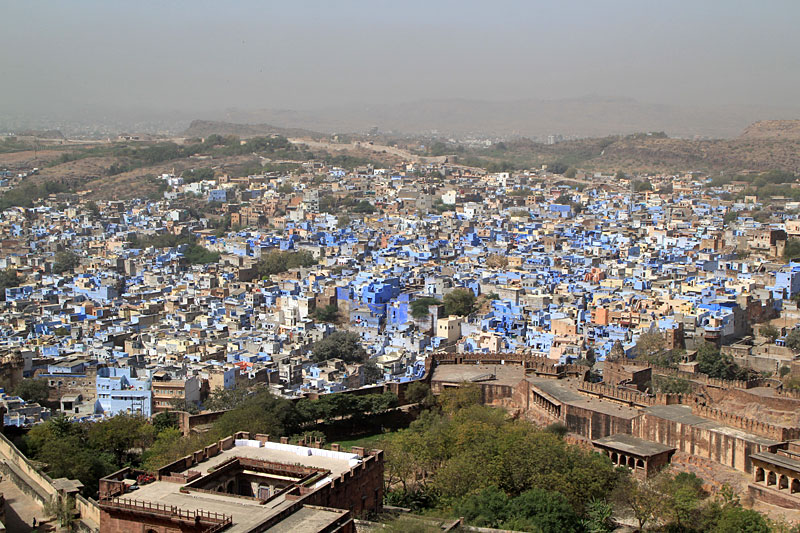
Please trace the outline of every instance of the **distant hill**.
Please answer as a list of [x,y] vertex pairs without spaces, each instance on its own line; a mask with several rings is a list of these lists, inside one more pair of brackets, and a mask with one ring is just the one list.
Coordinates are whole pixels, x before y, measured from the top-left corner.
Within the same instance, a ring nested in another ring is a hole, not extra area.
[[550,145],[523,139],[505,142],[503,150],[492,148],[471,150],[469,155],[483,161],[484,166],[489,162],[510,164],[513,168],[532,168],[544,164],[560,163],[569,166],[598,171],[611,171],[622,170],[626,172],[646,171],[661,172],[695,170],[737,172],[779,170],[800,174],[800,136],[794,137],[789,133],[795,131],[788,124],[798,121],[781,121],[772,123],[762,122],[746,127],[746,133],[734,139],[695,140],[671,138],[661,135],[649,135],[641,134],[592,138],[561,142]]
[[510,138],[515,136],[544,139],[549,135],[559,134],[564,136],[597,137],[652,131],[664,131],[671,137],[692,138],[735,138],[747,126],[758,120],[800,117],[800,108],[779,108],[764,106],[682,106],[646,103],[631,99],[590,97],[553,100],[490,101],[470,100],[435,100],[383,105],[354,105],[307,110],[229,110],[214,114],[213,118],[230,122],[252,124],[267,123],[277,127],[301,128],[329,133],[364,132],[374,127],[382,131],[409,134],[426,134],[437,132],[445,136],[494,136]]
[[16,132],[16,135],[20,137],[36,137],[42,139],[54,139],[59,140],[65,138],[62,132],[58,130],[24,130]]
[[239,124],[227,122],[202,120],[194,120],[182,134],[187,137],[206,137],[213,134],[226,135],[235,135],[243,138],[267,135],[281,135],[287,137],[300,137],[323,138],[327,136],[324,134],[300,128],[284,127],[279,127],[268,124]]
[[765,120],[756,122],[745,129],[739,139],[769,139],[792,140],[800,140],[800,120]]

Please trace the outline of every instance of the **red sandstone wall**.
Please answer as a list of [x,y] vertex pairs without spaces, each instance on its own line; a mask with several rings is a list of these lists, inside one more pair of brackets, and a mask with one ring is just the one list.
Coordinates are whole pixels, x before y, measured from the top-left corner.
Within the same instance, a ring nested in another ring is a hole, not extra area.
[[752,468],[749,456],[760,451],[768,451],[767,447],[748,442],[741,438],[705,428],[693,426],[660,418],[648,413],[644,413],[634,420],[632,434],[640,438],[650,440],[674,447],[683,452],[709,459],[744,472],[751,472]]
[[384,472],[383,457],[383,451],[377,455],[367,456],[361,464],[335,479],[328,485],[321,488],[302,501],[306,504],[350,510],[356,517],[369,512],[378,512],[382,509]]
[[618,433],[631,433],[632,426],[631,419],[619,417],[608,414],[570,405],[562,405],[562,418],[569,431],[578,434],[591,440],[601,438]]

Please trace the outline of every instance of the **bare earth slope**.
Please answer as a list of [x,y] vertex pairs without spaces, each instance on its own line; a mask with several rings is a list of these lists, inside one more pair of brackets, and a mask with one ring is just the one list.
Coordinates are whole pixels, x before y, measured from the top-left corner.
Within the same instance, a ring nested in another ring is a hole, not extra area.
[[786,140],[792,140],[796,141],[800,140],[800,120],[770,120],[766,121],[759,121],[754,123],[747,127],[739,138],[740,140],[761,139]]

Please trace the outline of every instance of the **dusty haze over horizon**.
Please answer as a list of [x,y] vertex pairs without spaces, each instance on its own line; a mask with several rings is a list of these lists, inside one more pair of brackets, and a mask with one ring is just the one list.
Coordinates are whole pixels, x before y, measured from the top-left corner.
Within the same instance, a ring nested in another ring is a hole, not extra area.
[[305,127],[315,112],[360,110],[368,122],[370,108],[393,107],[421,101],[474,101],[501,103],[579,99],[589,94],[664,106],[667,114],[671,108],[758,108],[745,118],[799,118],[784,115],[800,108],[797,96],[800,78],[800,35],[794,27],[800,18],[800,1],[736,2],[732,1],[676,2],[611,1],[607,2],[301,2],[89,2],[1,2],[0,27],[6,43],[0,49],[0,70],[4,75],[0,114],[15,120],[80,117],[97,121],[117,116],[159,115],[177,120],[224,117],[224,110],[288,110],[302,112]]

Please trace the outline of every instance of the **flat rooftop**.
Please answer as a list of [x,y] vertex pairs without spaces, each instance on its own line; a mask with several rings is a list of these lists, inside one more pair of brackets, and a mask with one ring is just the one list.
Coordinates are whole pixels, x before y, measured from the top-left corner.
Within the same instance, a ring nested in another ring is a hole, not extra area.
[[302,508],[277,524],[265,530],[266,532],[279,533],[289,532],[296,533],[315,533],[326,530],[332,526],[345,515],[348,511],[316,507],[314,506],[303,506]]
[[522,366],[513,364],[505,365],[451,364],[442,364],[435,367],[432,377],[432,381],[437,382],[457,383],[468,382],[483,383],[495,385],[515,386],[526,377]]
[[[269,518],[294,505],[296,501],[286,499],[284,495],[280,495],[262,504],[259,500],[247,498],[231,494],[191,491],[187,493],[179,491],[186,484],[163,481],[155,481],[141,486],[138,490],[124,494],[120,498],[177,507],[187,510],[200,510],[232,516],[233,524],[225,532],[242,533],[250,531]],[[224,462],[236,458],[247,458],[293,465],[300,464],[304,466],[329,470],[330,474],[316,484],[320,485],[348,471],[362,460],[357,454],[268,442],[262,445],[256,440],[236,440],[234,447],[223,451],[213,457],[186,469],[200,472],[203,477]],[[333,523],[343,515],[335,510],[311,507],[303,507],[274,526],[268,531],[317,531],[316,525]],[[291,521],[292,527],[283,526]]]
[[759,452],[751,455],[751,458],[757,459],[798,472],[800,472],[800,461],[783,455],[767,452]]
[[607,415],[630,419],[634,418],[640,414],[640,409],[628,406],[616,401],[591,397],[580,393],[577,389],[578,383],[572,379],[557,380],[546,378],[527,377],[527,380],[537,389],[562,404],[595,411]]
[[663,453],[676,450],[676,448],[667,446],[653,441],[646,440],[627,434],[620,433],[599,439],[593,441],[593,444],[600,446],[609,448],[634,455],[644,457],[651,457]]
[[764,446],[773,446],[779,444],[784,441],[777,441],[756,435],[737,428],[731,427],[715,421],[698,416],[692,413],[691,406],[685,405],[658,405],[645,408],[644,412],[651,414],[657,417],[687,425],[690,425],[714,431]]

